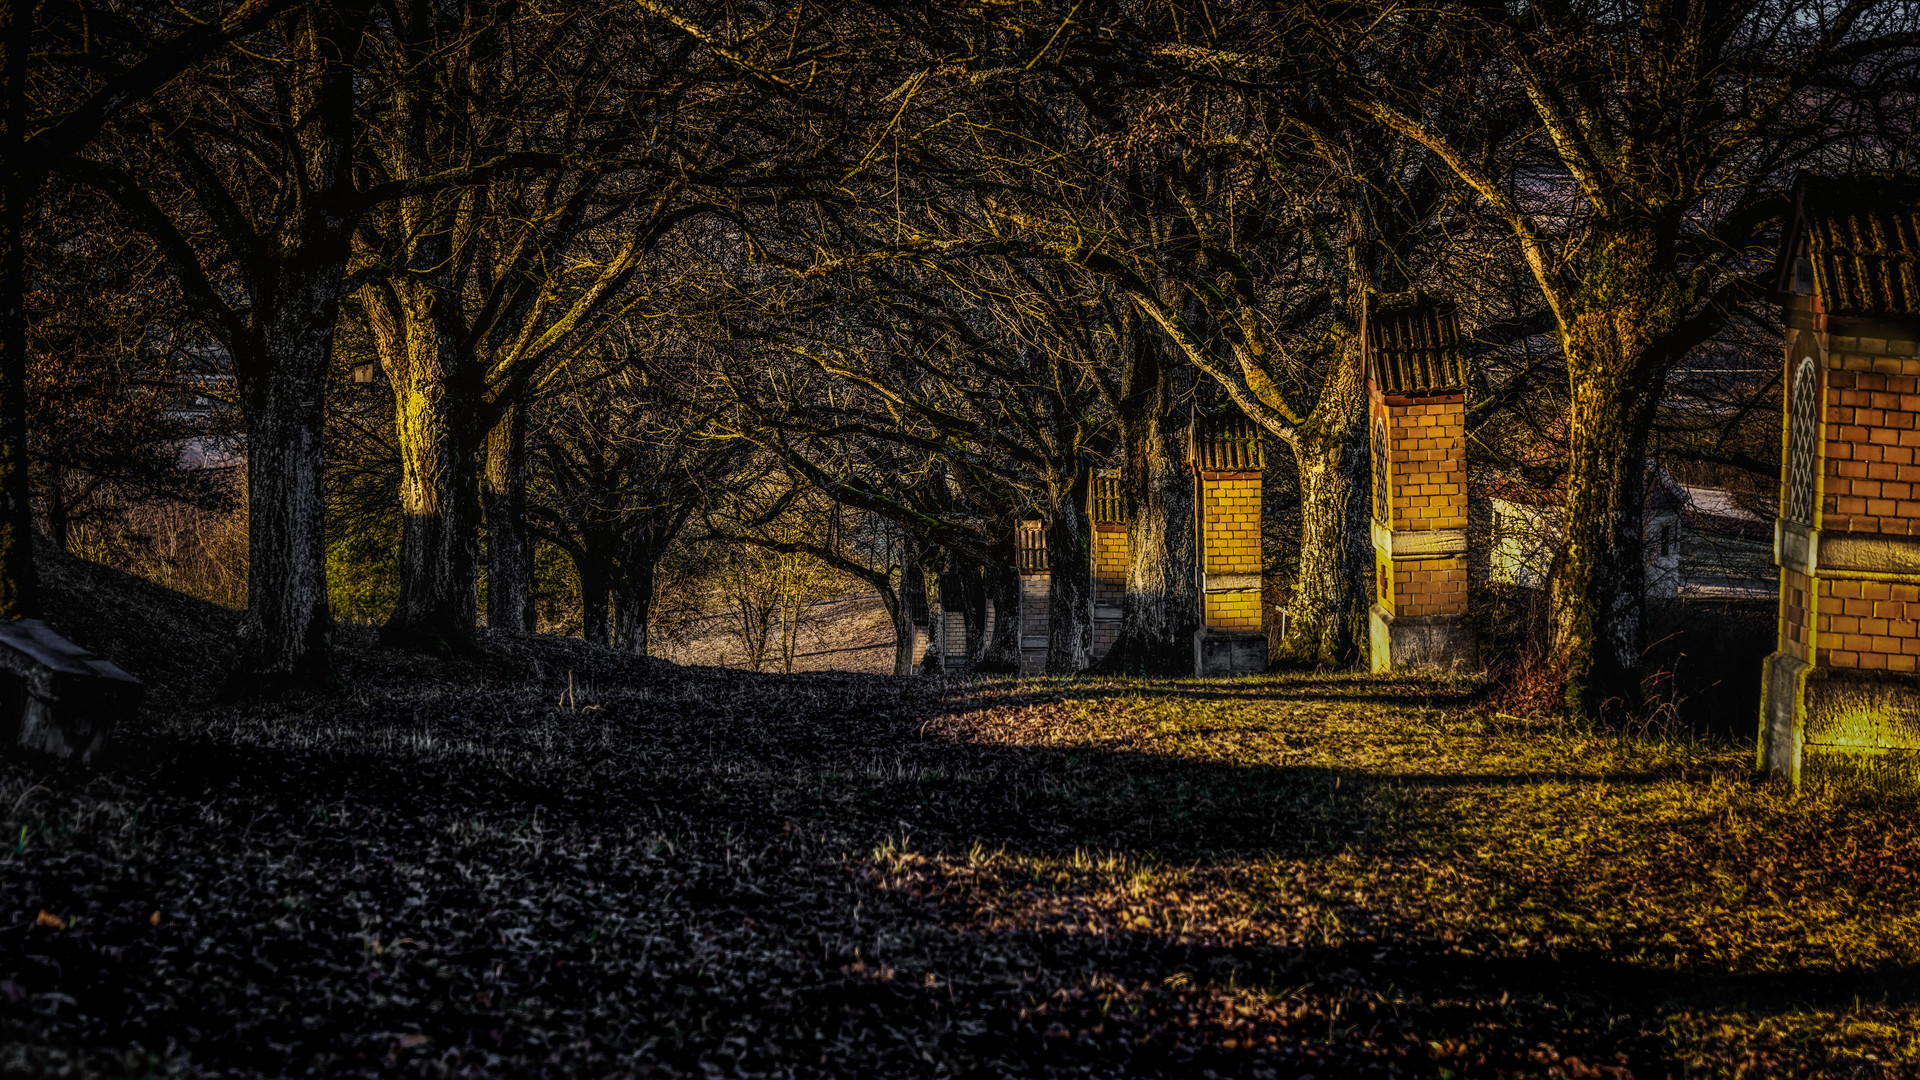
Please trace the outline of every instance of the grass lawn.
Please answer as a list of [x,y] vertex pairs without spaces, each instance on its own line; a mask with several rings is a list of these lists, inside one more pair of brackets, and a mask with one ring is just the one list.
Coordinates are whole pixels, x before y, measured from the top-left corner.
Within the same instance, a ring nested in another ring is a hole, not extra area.
[[1462,683],[1333,675],[1210,681],[938,681],[855,675],[755,676],[626,660],[551,639],[493,638],[487,659],[448,666],[382,652],[348,632],[342,695],[274,707],[216,708],[165,693],[123,728],[118,759],[90,775],[9,760],[0,778],[0,1073],[76,1075],[731,1076],[735,1075],[1622,1076],[1913,1076],[1920,1053],[1920,849],[1913,798],[1836,789],[1790,792],[1755,781],[1747,745],[1574,732],[1492,716]]

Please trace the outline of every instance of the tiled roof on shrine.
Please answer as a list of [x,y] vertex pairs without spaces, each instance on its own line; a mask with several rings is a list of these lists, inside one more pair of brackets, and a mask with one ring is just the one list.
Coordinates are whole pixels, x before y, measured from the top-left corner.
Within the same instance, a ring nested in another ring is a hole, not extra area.
[[1367,343],[1369,380],[1383,393],[1401,395],[1430,395],[1464,390],[1467,372],[1460,348],[1460,336],[1456,308],[1450,300],[1416,292],[1377,297],[1368,315]]
[[1887,178],[1809,179],[1803,182],[1800,210],[1800,234],[1814,277],[1814,286],[1827,313],[1837,316],[1900,319],[1920,318],[1920,181]]

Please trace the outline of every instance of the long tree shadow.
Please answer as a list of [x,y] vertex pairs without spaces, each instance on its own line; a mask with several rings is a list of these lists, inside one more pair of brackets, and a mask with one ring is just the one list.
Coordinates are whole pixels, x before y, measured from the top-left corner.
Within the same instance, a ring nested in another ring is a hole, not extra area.
[[[1675,779],[1666,770],[1405,770],[1191,758],[1137,749],[1000,743],[942,723],[982,705],[982,695],[944,696],[906,680],[846,676],[752,677],[682,671],[557,707],[559,683],[326,703],[309,718],[229,711],[148,734],[120,779],[145,828],[205,848],[197,858],[299,867],[304,890],[332,897],[342,911],[293,917],[276,892],[206,918],[241,925],[273,966],[296,971],[347,941],[363,978],[377,940],[435,942],[413,972],[416,1000],[376,1020],[340,1014],[298,1045],[324,1048],[417,1024],[448,1046],[493,1047],[534,1021],[495,1002],[485,972],[520,963],[520,984],[561,1002],[658,993],[679,1040],[646,1052],[695,1072],[756,1007],[779,1020],[752,1037],[799,1048],[882,1028],[923,1030],[919,1044],[959,1075],[1029,1075],[1078,1068],[1113,1074],[1438,1072],[1545,1073],[1541,1052],[1658,1075],[1670,1064],[1660,1018],[1680,1012],[1763,1015],[1850,1007],[1856,996],[1897,1009],[1917,1004],[1911,964],[1752,974],[1623,964],[1598,951],[1514,946],[1481,933],[1471,913],[1444,927],[1365,886],[1373,870],[1474,856],[1448,801],[1539,784],[1641,788]],[[1241,889],[1250,917],[1268,921],[1281,903],[1237,869],[1284,866],[1343,889],[1295,907],[1348,920],[1336,946],[1261,920],[1224,939],[1170,925],[1137,931],[1083,880],[1042,881],[1093,853],[1180,879],[1184,890]],[[133,1018],[170,960],[125,941],[26,929],[0,953],[27,992],[103,1000]],[[1084,702],[1095,695],[1316,702],[1354,682],[1279,681],[1191,693],[1134,686],[1011,686],[990,705]],[[47,863],[20,902],[80,912],[121,890],[128,906],[171,884],[62,878],[64,864]],[[931,870],[882,873],[881,847],[938,869],[1017,862],[1035,877],[1003,888],[947,881]],[[520,948],[503,911],[552,909],[544,949]],[[1490,884],[1477,910],[1504,916],[1525,899],[1475,863]],[[427,865],[457,865],[425,905],[401,907]],[[213,997],[162,1020],[212,1031],[224,1007]],[[450,858],[434,846],[463,829],[500,837]],[[639,911],[660,923],[626,940],[598,937]],[[455,916],[436,939],[407,921],[437,907]],[[1381,691],[1394,705],[1424,707],[1429,683]],[[672,937],[679,967],[657,973],[644,959]],[[541,837],[579,837],[569,854],[546,854]],[[300,936],[299,917],[329,929],[325,945]],[[712,980],[699,973],[731,964],[751,974]],[[740,985],[772,986],[750,1009]],[[144,910],[119,932],[146,934]],[[97,1020],[88,1037],[119,1037]]]

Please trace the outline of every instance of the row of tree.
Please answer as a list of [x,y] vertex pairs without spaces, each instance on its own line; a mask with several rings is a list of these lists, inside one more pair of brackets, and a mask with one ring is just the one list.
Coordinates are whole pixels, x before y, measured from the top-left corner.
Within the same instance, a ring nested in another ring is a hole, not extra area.
[[[1424,288],[1456,297],[1473,335],[1472,459],[1560,491],[1567,513],[1549,614],[1576,716],[1634,697],[1644,642],[1642,492],[1649,455],[1767,474],[1776,460],[1763,421],[1775,383],[1741,376],[1773,331],[1764,280],[1795,176],[1911,167],[1920,14],[1905,0],[1566,0],[1534,4],[1010,2],[577,3],[572,0],[259,0],[227,5],[8,0],[5,369],[0,385],[0,610],[29,613],[26,357],[48,363],[61,333],[193,341],[201,378],[230,375],[246,459],[251,652],[234,685],[262,693],[327,681],[328,403],[348,367],[377,364],[391,400],[370,422],[389,433],[403,540],[388,642],[443,652],[470,648],[482,577],[489,626],[529,628],[533,537],[564,548],[578,565],[590,635],[644,650],[654,567],[678,536],[725,537],[820,560],[879,589],[908,641],[929,569],[984,660],[1011,655],[1012,619],[989,642],[984,611],[1013,608],[1012,523],[1043,516],[1054,569],[1049,669],[1079,671],[1091,660],[1088,488],[1096,468],[1120,467],[1132,541],[1120,642],[1103,662],[1121,671],[1179,671],[1196,627],[1193,494],[1182,445],[1195,410],[1237,408],[1289,451],[1300,508],[1283,658],[1325,665],[1363,657],[1370,564],[1362,336],[1374,296]],[[145,299],[78,320],[18,303],[87,246],[131,253],[99,275],[153,262]],[[825,503],[850,516],[826,531],[791,529],[783,516]],[[529,470],[548,493],[529,510]]]

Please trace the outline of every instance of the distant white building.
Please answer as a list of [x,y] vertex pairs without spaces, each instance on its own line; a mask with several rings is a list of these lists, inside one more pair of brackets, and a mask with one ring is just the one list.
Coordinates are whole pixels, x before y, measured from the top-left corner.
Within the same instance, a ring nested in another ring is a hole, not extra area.
[[[1496,472],[1475,477],[1475,492],[1486,501],[1490,516],[1488,581],[1531,589],[1543,589],[1565,544],[1563,487],[1542,488]],[[1646,556],[1646,599],[1676,599],[1680,596],[1682,543],[1688,492],[1655,463],[1648,462],[1643,524]]]

